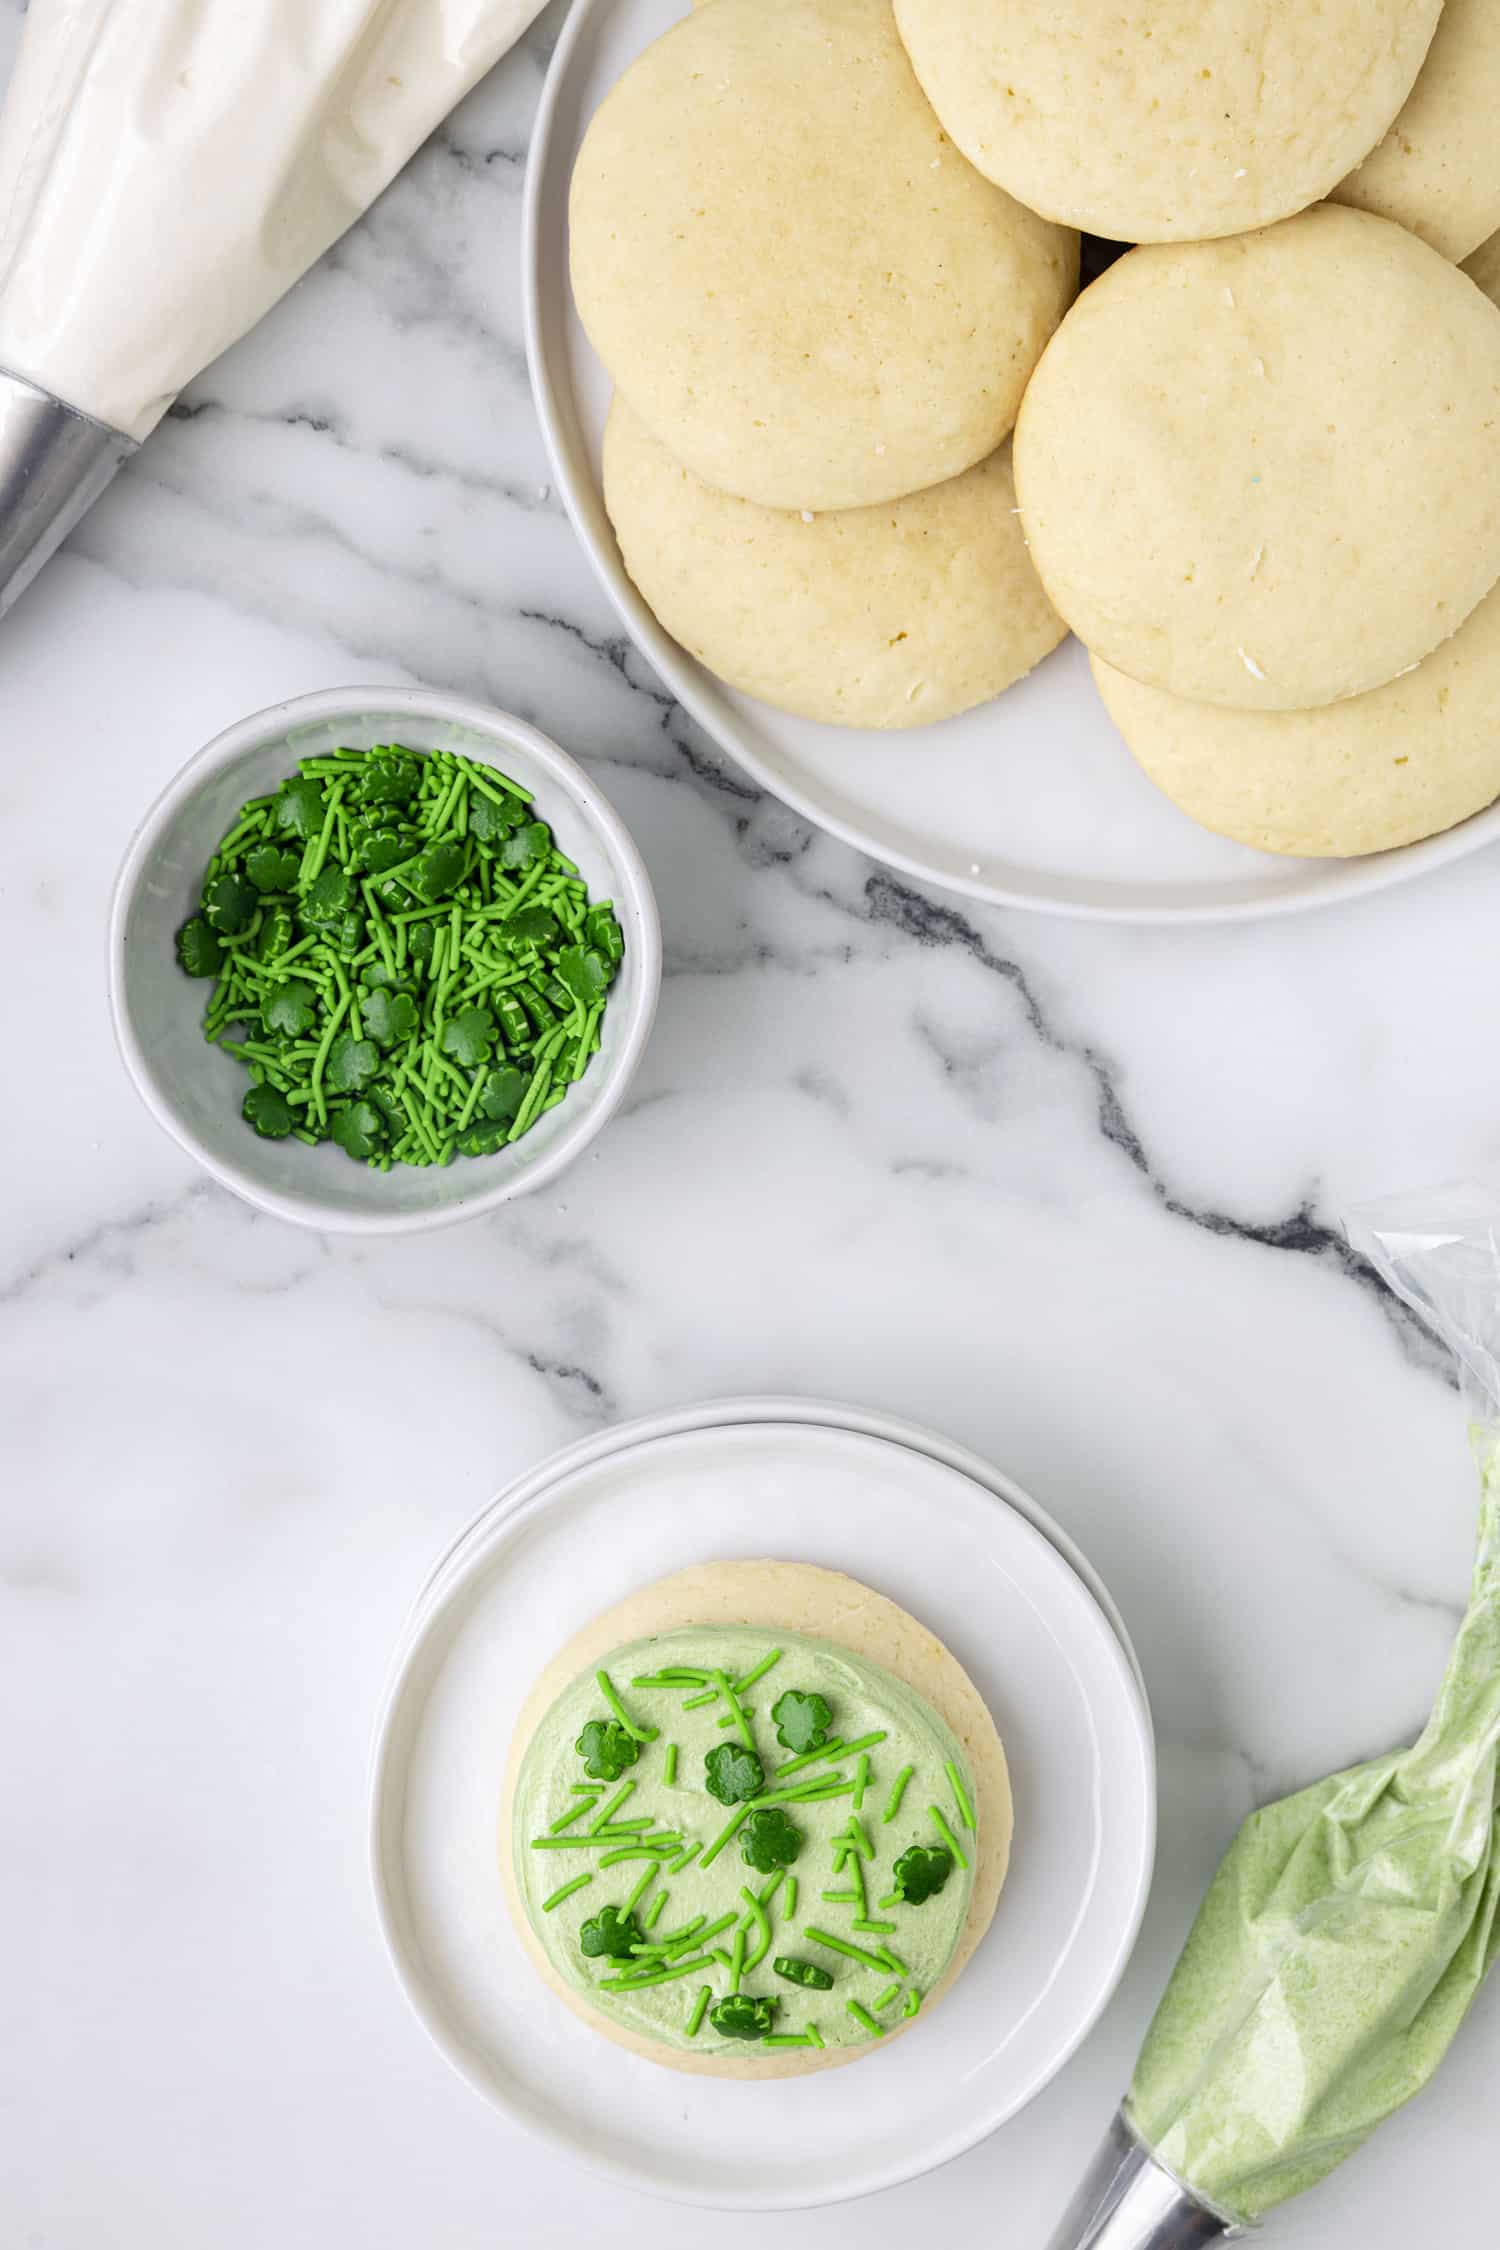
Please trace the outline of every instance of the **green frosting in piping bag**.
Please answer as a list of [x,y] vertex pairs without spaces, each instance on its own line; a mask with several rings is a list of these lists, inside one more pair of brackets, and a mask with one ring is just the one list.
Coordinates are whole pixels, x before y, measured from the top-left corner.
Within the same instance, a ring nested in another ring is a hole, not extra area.
[[1427,1726],[1413,1746],[1349,1769],[1255,1813],[1244,1825],[1210,1888],[1144,2045],[1126,2104],[1131,2123],[1158,2160],[1224,2216],[1250,2222],[1322,2179],[1433,2076],[1500,1946],[1500,1429],[1493,1346],[1500,1334],[1500,1246],[1494,1226],[1463,1213],[1445,1228],[1373,1232],[1370,1249],[1389,1281],[1455,1346],[1482,1414],[1474,1433],[1484,1492],[1472,1595]]

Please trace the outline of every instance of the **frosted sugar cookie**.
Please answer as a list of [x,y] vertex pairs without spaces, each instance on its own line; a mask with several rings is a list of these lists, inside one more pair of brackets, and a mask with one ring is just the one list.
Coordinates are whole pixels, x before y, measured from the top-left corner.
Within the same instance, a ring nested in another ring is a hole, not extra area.
[[1453,261],[1465,260],[1500,224],[1500,7],[1492,0],[1446,0],[1439,23],[1413,91],[1383,140],[1334,192],[1334,199],[1388,217],[1409,228]]
[[707,482],[767,506],[822,510],[875,503],[946,480],[992,452],[1009,431],[1034,362],[1077,286],[1077,236],[1038,219],[978,175],[955,151],[926,104],[897,38],[888,0],[717,0],[676,24],[629,69],[595,114],[577,160],[571,192],[571,267],[576,304],[591,341],[640,419]]
[[1301,709],[1365,691],[1405,670],[1453,632],[1500,576],[1500,314],[1458,269],[1392,222],[1327,204],[1267,230],[1221,242],[1135,249],[1085,291],[1046,352],[1027,395],[1015,438],[1015,477],[1032,556],[1054,605],[1095,654],[1135,678],[1192,698],[1252,709]]
[[992,1720],[968,1677],[940,1641],[891,1601],[838,1572],[799,1563],[739,1561],[700,1565],[648,1586],[590,1624],[547,1669],[520,1716],[507,1773],[501,1819],[501,1864],[509,1905],[526,1948],[544,1979],[583,2021],[622,2047],[678,2070],[729,2078],[797,2075],[857,2059],[928,2012],[959,1974],[990,1923],[1008,1865],[1013,1812],[1005,1756]]
[[1488,594],[1456,634],[1407,674],[1363,695],[1310,712],[1238,712],[1188,702],[1134,682],[1094,658],[1094,676],[1111,716],[1144,771],[1179,807],[1202,826],[1260,849],[1299,856],[1351,856],[1391,849],[1453,826],[1500,797],[1500,595],[1500,588]]
[[891,503],[824,514],[768,510],[719,492],[680,465],[622,402],[615,403],[604,439],[604,495],[628,572],[661,623],[693,655],[724,680],[783,709],[847,727],[905,728],[941,719],[997,696],[1056,646],[1065,633],[1031,566],[1015,509],[1009,444],[949,482]]
[[1213,0],[1120,0],[1107,8],[1095,0],[896,0],[896,20],[919,78],[945,127],[973,164],[1030,207],[1061,222],[1125,242],[1191,240],[1234,234],[1292,214],[1325,196],[1380,141],[1410,93],[1439,18],[1441,0]]

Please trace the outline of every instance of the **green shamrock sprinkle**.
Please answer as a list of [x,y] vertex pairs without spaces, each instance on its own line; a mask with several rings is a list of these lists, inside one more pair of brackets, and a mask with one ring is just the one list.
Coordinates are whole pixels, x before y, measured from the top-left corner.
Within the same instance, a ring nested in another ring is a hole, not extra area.
[[217,975],[223,958],[223,952],[217,934],[202,916],[194,916],[182,925],[176,933],[176,949],[178,961],[185,974],[195,979]]
[[587,945],[601,954],[612,966],[618,963],[623,953],[623,937],[618,923],[609,907],[600,905],[590,908],[584,918],[584,934]]
[[742,1856],[747,1865],[764,1873],[789,1866],[799,1855],[804,1840],[803,1833],[778,1806],[754,1810],[739,1832],[739,1843]]
[[578,1754],[584,1761],[585,1772],[598,1779],[614,1781],[640,1756],[641,1744],[614,1720],[592,1719],[585,1725],[575,1745]]
[[349,839],[349,854],[352,865],[371,875],[381,875],[412,857],[420,842],[414,832],[387,824],[375,825],[361,821],[352,828]]
[[330,1137],[352,1158],[367,1162],[385,1140],[385,1122],[379,1110],[365,1099],[333,1107],[329,1120]]
[[494,1020],[488,1009],[478,1006],[470,1006],[444,1026],[441,1043],[442,1051],[464,1067],[471,1068],[486,1060],[494,1038]]
[[493,843],[519,825],[520,806],[509,803],[501,803],[481,795],[475,795],[471,800],[468,811],[468,833],[480,843]]
[[437,844],[420,858],[412,878],[418,895],[430,904],[449,895],[456,887],[464,872],[465,855],[461,846],[451,841]]
[[764,1783],[764,1768],[758,1755],[738,1744],[723,1743],[710,1750],[705,1756],[705,1785],[708,1793],[725,1806],[738,1805],[758,1794]]
[[289,908],[279,903],[273,903],[263,909],[260,930],[255,942],[255,958],[262,963],[274,962],[289,948],[293,940],[294,926]]
[[263,1006],[262,1019],[267,1032],[289,1038],[301,1037],[311,1026],[317,1013],[317,996],[313,987],[304,981],[292,978],[271,993]]
[[230,1050],[280,1098],[256,1102],[246,1114],[255,1131],[312,1143],[328,1140],[375,1169],[492,1156],[520,1138],[567,1096],[601,1046],[603,1018],[625,943],[610,902],[594,899],[521,788],[490,767],[447,750],[420,753],[388,743],[369,751],[338,749],[311,755],[269,795],[250,799],[229,824],[205,874],[197,906],[175,935],[182,973],[214,982],[204,1015],[205,1038]]
[[310,883],[302,900],[301,911],[305,921],[316,924],[336,924],[352,906],[356,895],[353,880],[342,868],[326,866]]
[[525,1097],[528,1081],[521,1071],[509,1064],[490,1071],[479,1098],[479,1110],[486,1119],[508,1123],[519,1113]]
[[338,1092],[358,1092],[363,1090],[379,1070],[379,1053],[371,1040],[356,1040],[350,1033],[343,1033],[334,1039],[327,1057],[326,1076],[328,1085]]
[[830,1972],[817,1964],[794,1957],[776,1956],[772,1964],[775,1974],[787,1981],[807,1989],[823,1991],[831,1989],[834,1980]]
[[533,822],[511,832],[501,842],[499,856],[501,867],[509,872],[527,869],[547,851],[551,843],[550,834],[543,823]]
[[410,992],[396,988],[378,986],[363,997],[361,1009],[365,1033],[382,1048],[390,1048],[411,1038],[418,1028],[419,1018],[416,1001]]
[[556,975],[572,997],[586,1005],[602,1000],[608,988],[611,972],[602,955],[595,951],[575,946],[564,948],[557,957]]
[[284,1139],[291,1133],[296,1122],[295,1115],[280,1091],[266,1083],[252,1087],[243,1100],[242,1115],[260,1137],[270,1139]]
[[584,1922],[579,1931],[580,1950],[586,1957],[625,1960],[630,1958],[634,1947],[644,1942],[644,1937],[633,1913],[624,1913],[612,1906],[606,1906],[598,1916]]
[[306,839],[316,835],[322,827],[325,808],[323,785],[315,777],[298,775],[283,781],[276,794],[275,807],[276,825],[282,830]]
[[722,2037],[748,2041],[762,2039],[772,2031],[776,2012],[779,2004],[775,1999],[755,1998],[739,1992],[722,1998],[708,2011],[708,2021]]
[[416,792],[419,778],[418,760],[414,755],[395,746],[372,749],[366,754],[361,767],[358,788],[359,799],[363,805],[406,804]]
[[506,925],[507,942],[514,949],[539,948],[552,942],[559,935],[559,925],[555,917],[546,907],[525,907],[510,917]]
[[225,870],[210,880],[203,891],[202,914],[220,937],[234,937],[243,934],[253,918],[256,901],[252,886],[236,871]]
[[511,1136],[509,1122],[480,1118],[457,1135],[457,1148],[465,1155],[474,1156],[494,1153],[505,1146]]
[[290,892],[295,885],[300,867],[300,856],[293,851],[280,849],[273,844],[264,844],[250,851],[244,861],[245,872],[257,893]]
[[798,1754],[816,1751],[829,1741],[832,1717],[828,1702],[818,1693],[787,1689],[772,1706],[771,1715],[780,1744]]
[[952,1854],[943,1846],[912,1845],[896,1859],[893,1871],[893,1897],[913,1905],[921,1904],[942,1890],[953,1868]]

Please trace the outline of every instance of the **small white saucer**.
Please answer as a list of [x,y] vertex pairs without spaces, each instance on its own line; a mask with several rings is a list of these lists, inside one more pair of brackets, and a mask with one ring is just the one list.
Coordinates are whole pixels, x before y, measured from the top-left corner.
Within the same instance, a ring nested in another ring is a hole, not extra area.
[[[646,2192],[712,2206],[767,2209],[835,2202],[916,2176],[976,2142],[1033,2097],[1078,2046],[1113,1991],[1136,1935],[1149,1883],[1154,1836],[1153,1748],[1145,1700],[1119,1637],[1067,1559],[1021,1514],[954,1468],[877,1436],[803,1423],[722,1424],[616,1448],[486,1515],[431,1582],[405,1641],[377,1736],[372,1814],[373,1875],[383,1928],[407,1995],[442,2051],[484,2097],[591,2169]],[[1012,1873],[990,1935],[943,2006],[887,2051],[815,2080],[752,2086],[673,2076],[594,2037],[540,1984],[510,1925],[496,1869],[498,1792],[510,1733],[524,1696],[551,1655],[592,1615],[635,1587],[696,1560],[766,1554],[844,1568],[906,1606],[945,1639],[986,1696],[1005,1740],[1017,1803]]]
[[565,1446],[518,1476],[470,1519],[433,1567],[407,1618],[406,1635],[416,1633],[427,1605],[438,1597],[450,1572],[466,1567],[473,1549],[505,1519],[551,1485],[598,1460],[664,1436],[744,1424],[810,1425],[861,1433],[912,1450],[953,1469],[1022,1516],[1047,1538],[1083,1581],[1116,1632],[1145,1698],[1145,1675],[1121,1613],[1097,1571],[1069,1535],[1030,1494],[981,1455],[928,1426],[851,1403],[794,1394],[744,1394],[670,1408],[610,1426]]

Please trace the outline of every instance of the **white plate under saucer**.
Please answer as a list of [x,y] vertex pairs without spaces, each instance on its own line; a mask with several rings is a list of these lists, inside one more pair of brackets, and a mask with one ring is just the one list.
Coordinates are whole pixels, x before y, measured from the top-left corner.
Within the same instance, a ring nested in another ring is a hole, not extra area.
[[[377,1735],[371,1851],[381,1921],[402,1983],[435,2042],[481,2095],[591,2169],[658,2196],[725,2207],[772,2209],[832,2202],[916,2176],[982,2138],[1036,2094],[1077,2047],[1117,1984],[1144,1911],[1154,1843],[1154,1772],[1149,1713],[1121,1640],[1076,1572],[1042,1532],[983,1486],[924,1453],[855,1431],[803,1423],[737,1423],[684,1431],[612,1450],[494,1511],[434,1579],[404,1642]],[[696,1560],[770,1554],[844,1568],[901,1602],[949,1643],[991,1704],[1010,1757],[1018,1817],[1012,1870],[992,1932],[944,2004],[888,2050],[809,2082],[744,2085],[671,2076],[593,2036],[540,1984],[510,1925],[496,1867],[498,1788],[519,1704],[550,1657],[588,1618],[633,1588]]]

